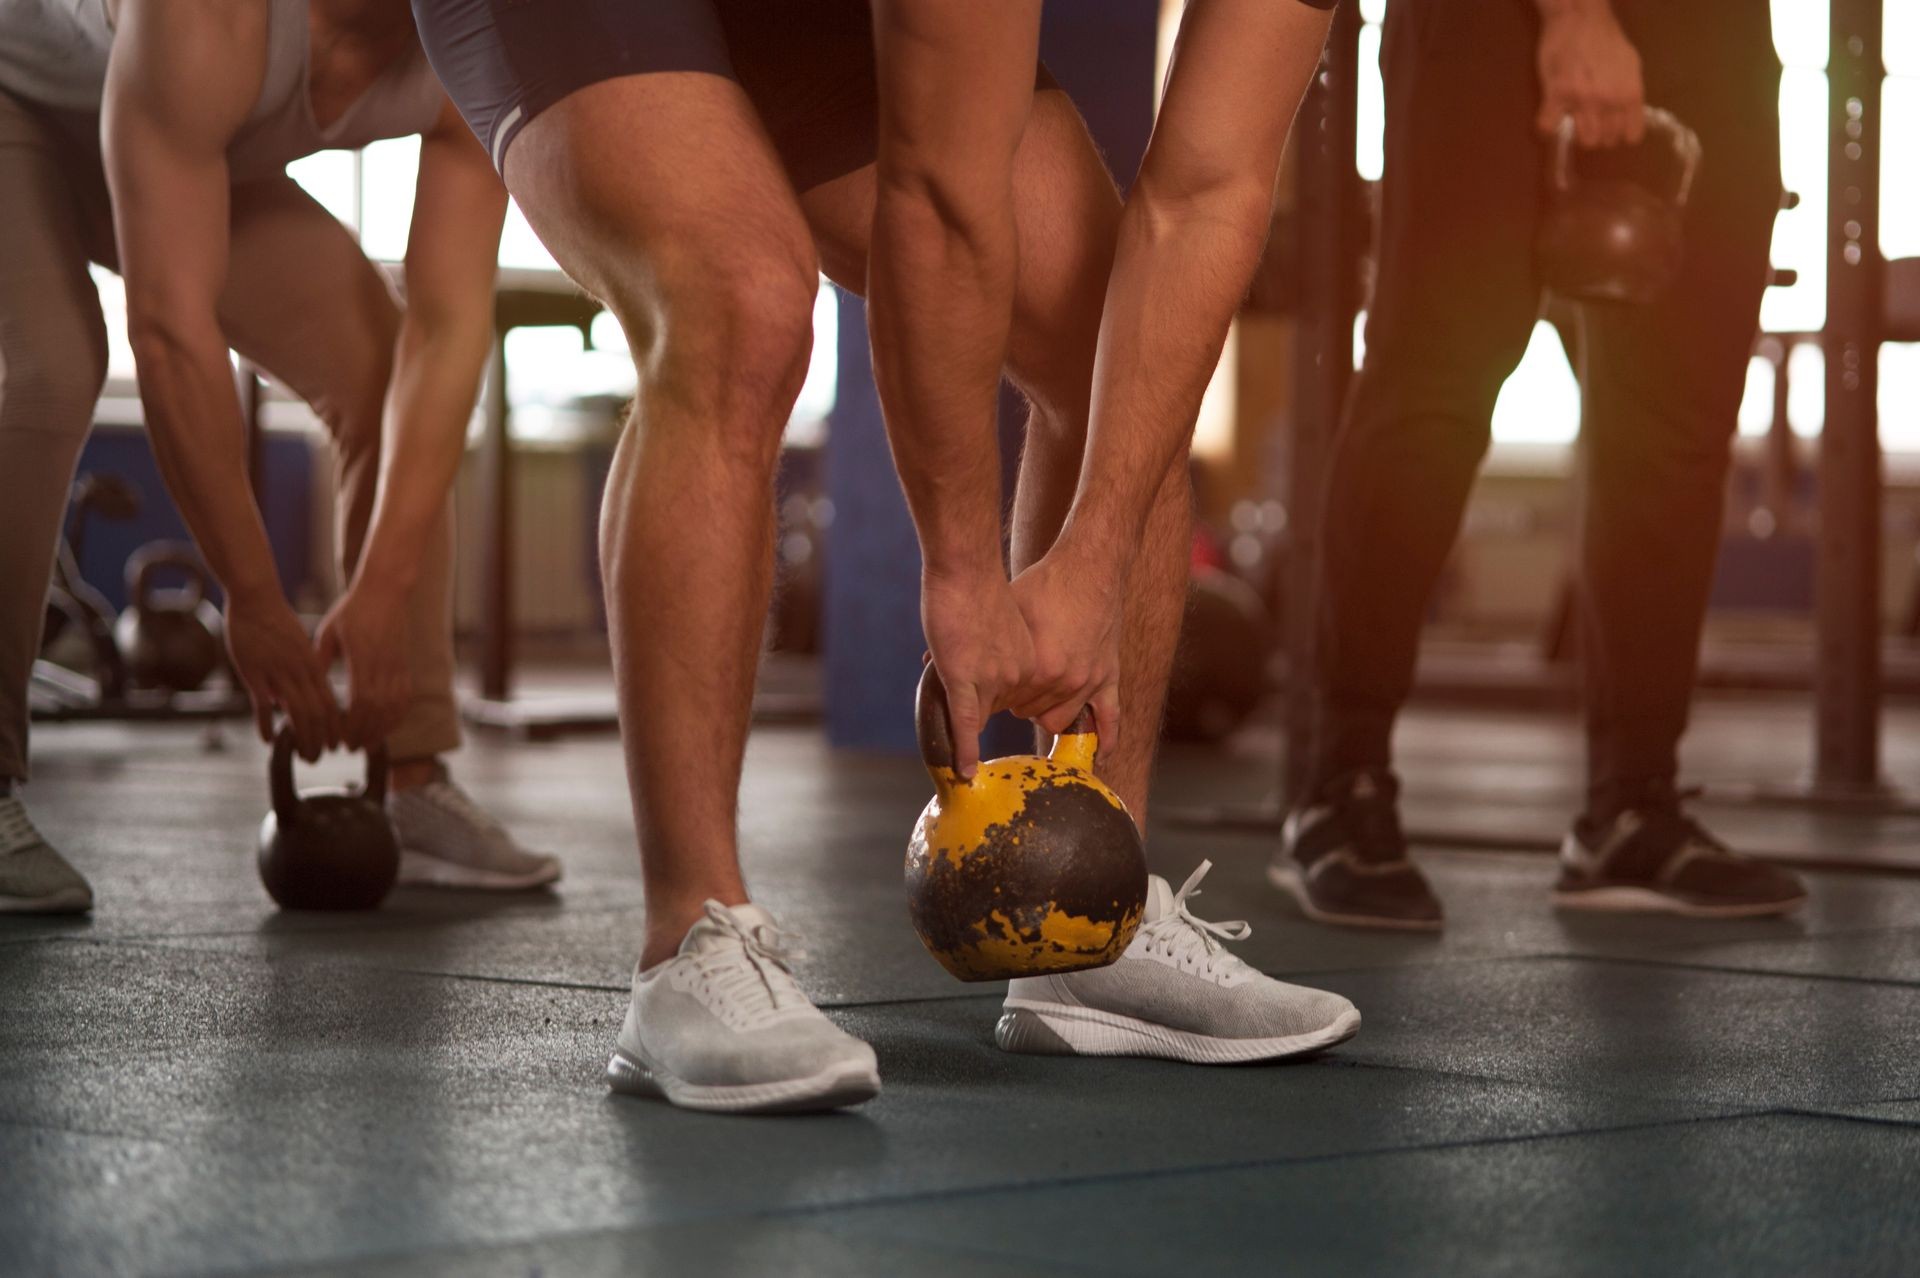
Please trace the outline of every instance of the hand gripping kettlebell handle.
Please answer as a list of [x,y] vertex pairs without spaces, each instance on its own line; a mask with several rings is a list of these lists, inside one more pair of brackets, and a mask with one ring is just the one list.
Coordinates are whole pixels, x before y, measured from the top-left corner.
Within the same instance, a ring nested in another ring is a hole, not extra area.
[[[924,764],[937,777],[942,770],[950,774],[954,767],[952,723],[943,683],[934,664],[930,662],[924,667],[916,695],[916,732],[919,751]],[[1092,705],[1083,707],[1064,735],[1092,734],[1095,727]]]
[[[282,724],[274,738],[270,762],[270,794],[277,821],[284,827],[297,819],[300,801],[292,780],[292,763],[295,752],[295,741],[291,724]],[[366,749],[367,764],[362,796],[375,804],[383,803],[387,792],[388,758],[384,744],[376,744]]]
[[[1687,203],[1702,153],[1702,147],[1697,134],[1665,108],[1649,106],[1643,110],[1648,134],[1664,135],[1681,166],[1674,194],[1674,203],[1683,206]],[[1550,170],[1553,190],[1563,194],[1571,190],[1573,182],[1573,153],[1578,148],[1574,118],[1569,115],[1563,117],[1556,129]]]

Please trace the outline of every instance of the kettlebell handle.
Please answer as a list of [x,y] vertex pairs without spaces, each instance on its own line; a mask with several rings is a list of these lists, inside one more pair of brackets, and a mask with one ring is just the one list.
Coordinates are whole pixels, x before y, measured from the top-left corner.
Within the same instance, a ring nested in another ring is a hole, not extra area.
[[[1643,109],[1647,133],[1666,136],[1670,148],[1680,161],[1681,169],[1674,197],[1676,205],[1684,206],[1687,202],[1702,153],[1702,147],[1696,133],[1665,108],[1649,106]],[[1556,130],[1551,165],[1552,187],[1557,194],[1571,191],[1573,181],[1573,153],[1578,148],[1574,119],[1569,115],[1562,118]]]
[[154,576],[160,569],[171,568],[180,570],[185,574],[192,597],[183,605],[186,610],[194,609],[207,597],[209,581],[206,570],[190,546],[176,541],[159,541],[140,546],[130,557],[125,569],[131,603],[144,611],[151,606]]
[[[924,764],[938,779],[941,772],[951,773],[955,767],[951,718],[943,682],[934,664],[930,661],[925,665],[916,694],[916,732],[919,751]],[[1093,710],[1090,705],[1082,708],[1064,735],[1092,735],[1094,728]]]
[[[295,738],[290,724],[283,724],[275,734],[270,761],[270,794],[277,821],[284,827],[297,819],[300,801],[293,784],[292,765],[295,752]],[[362,797],[376,804],[383,803],[387,791],[388,757],[384,744],[375,744],[366,750],[367,762],[365,778],[361,791]]]

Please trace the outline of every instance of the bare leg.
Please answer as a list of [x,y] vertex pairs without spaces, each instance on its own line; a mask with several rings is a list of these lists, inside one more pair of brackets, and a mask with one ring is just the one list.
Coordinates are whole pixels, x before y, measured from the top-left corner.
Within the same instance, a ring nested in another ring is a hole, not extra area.
[[[1029,399],[1031,412],[1014,505],[1012,552],[1015,571],[1035,561],[1053,542],[1076,490],[1085,440],[1098,329],[1120,208],[1117,193],[1074,107],[1062,91],[1038,91],[1017,155],[1014,186],[1020,263],[1008,357],[1008,373]],[[1184,598],[1190,538],[1190,501],[1183,452],[1155,504],[1146,535],[1149,552],[1142,554],[1131,578],[1122,659],[1127,695],[1122,743],[1101,759],[1101,771],[1137,816],[1144,815],[1153,751]],[[807,191],[801,198],[828,276],[855,292],[864,286],[874,178],[870,167]]]
[[803,218],[753,111],[735,82],[699,73],[666,73],[604,81],[579,91],[533,120],[507,152],[506,183],[550,251],[576,281],[610,305],[624,326],[638,366],[640,393],[616,451],[602,520],[601,547],[623,738],[648,904],[644,967],[668,958],[709,897],[733,906],[748,899],[738,866],[735,811],[759,645],[769,600],[772,568],[772,481],[782,428],[805,375],[818,270]]

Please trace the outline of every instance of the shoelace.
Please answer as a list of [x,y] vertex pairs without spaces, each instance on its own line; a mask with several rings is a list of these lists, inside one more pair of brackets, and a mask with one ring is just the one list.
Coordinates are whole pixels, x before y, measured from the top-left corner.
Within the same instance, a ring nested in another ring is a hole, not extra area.
[[1181,963],[1192,957],[1206,970],[1212,970],[1214,963],[1239,964],[1240,960],[1223,949],[1222,940],[1242,941],[1251,934],[1250,924],[1243,920],[1216,922],[1201,919],[1192,913],[1187,902],[1202,894],[1197,886],[1211,869],[1211,860],[1203,860],[1174,896],[1170,912],[1142,927],[1141,934],[1150,942]]
[[42,837],[27,815],[23,801],[17,797],[0,798],[0,855],[21,849],[42,841]]
[[763,923],[747,927],[727,909],[713,900],[704,905],[706,919],[740,945],[738,951],[728,948],[699,956],[699,970],[711,989],[749,1014],[772,1014],[805,999],[791,974],[790,963],[797,954],[798,936]]

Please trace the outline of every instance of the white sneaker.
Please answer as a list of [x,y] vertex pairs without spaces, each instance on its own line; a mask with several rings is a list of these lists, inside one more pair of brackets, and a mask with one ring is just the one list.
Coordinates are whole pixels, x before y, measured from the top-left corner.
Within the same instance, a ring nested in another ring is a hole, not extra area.
[[0,913],[60,914],[85,912],[92,907],[92,893],[86,880],[48,843],[27,817],[23,801],[17,796],[0,797]]
[[1150,876],[1144,922],[1120,960],[1107,967],[1074,973],[1012,980],[995,1037],[1002,1050],[1034,1054],[1155,1057],[1205,1065],[1280,1059],[1323,1049],[1352,1037],[1361,1025],[1359,1012],[1345,997],[1268,978],[1226,950],[1218,938],[1240,940],[1251,933],[1246,922],[1213,923],[1197,919],[1186,907],[1212,863],[1204,860],[1176,895],[1160,876]]
[[531,852],[521,846],[505,828],[444,774],[423,786],[389,791],[385,804],[403,849],[397,882],[403,885],[509,891],[539,888],[559,881],[563,870],[557,857]]
[[871,1046],[839,1029],[807,999],[791,975],[782,937],[768,912],[751,903],[730,908],[708,900],[704,918],[691,927],[676,957],[636,974],[630,1006],[606,1072],[609,1087],[620,1093],[662,1097],[683,1108],[734,1113],[811,1112],[859,1104],[877,1095],[880,1085],[876,1058]]

